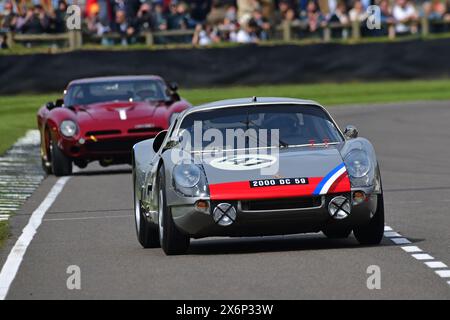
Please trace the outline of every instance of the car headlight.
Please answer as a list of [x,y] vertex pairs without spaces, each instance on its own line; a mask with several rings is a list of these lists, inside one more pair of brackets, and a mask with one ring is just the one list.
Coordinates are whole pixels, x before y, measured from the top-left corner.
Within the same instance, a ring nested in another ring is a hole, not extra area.
[[193,164],[181,164],[175,166],[173,170],[173,180],[174,188],[176,191],[184,196],[193,197],[197,197],[206,196],[209,194],[209,190],[206,177],[201,167]]
[[169,125],[170,125],[174,122],[177,117],[178,117],[179,113],[172,113],[170,116],[169,121]]
[[347,154],[344,160],[346,167],[350,176],[356,178],[361,178],[367,175],[371,168],[371,164],[368,156],[366,152],[362,150],[353,150]]
[[176,165],[173,171],[173,176],[176,183],[180,186],[186,188],[193,188],[199,183],[201,175],[201,171],[199,167],[195,165],[189,164]]
[[73,137],[77,132],[77,126],[75,122],[71,120],[65,120],[61,122],[60,127],[60,132],[66,137]]

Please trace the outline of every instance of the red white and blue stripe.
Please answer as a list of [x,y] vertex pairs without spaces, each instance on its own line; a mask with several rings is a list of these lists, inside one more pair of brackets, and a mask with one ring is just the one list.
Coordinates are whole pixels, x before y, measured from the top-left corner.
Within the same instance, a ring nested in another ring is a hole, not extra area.
[[347,173],[346,168],[344,163],[342,163],[328,173],[321,181],[316,187],[314,191],[313,190],[313,195],[322,195],[327,194],[330,189],[331,189],[333,185],[345,175],[347,175]]

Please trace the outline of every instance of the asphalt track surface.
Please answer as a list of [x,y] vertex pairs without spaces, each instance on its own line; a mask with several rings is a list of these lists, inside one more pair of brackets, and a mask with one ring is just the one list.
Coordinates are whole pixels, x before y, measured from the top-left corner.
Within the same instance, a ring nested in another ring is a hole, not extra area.
[[[416,259],[386,237],[380,246],[360,247],[352,235],[346,240],[329,240],[322,233],[316,234],[255,238],[222,238],[194,240],[187,255],[166,257],[160,249],[142,249],[136,240],[132,208],[131,177],[129,166],[105,169],[93,165],[71,177],[48,211],[26,254],[6,299],[270,299],[450,299],[450,278],[441,277],[423,261]],[[359,127],[360,135],[369,138],[374,144],[381,167],[385,192],[386,224],[436,260],[450,266],[450,102],[417,102],[400,105],[334,107],[329,109],[340,125],[353,124]],[[0,252],[1,266],[33,211],[37,208],[57,180],[49,176],[11,221],[13,237]],[[81,290],[67,290],[67,267],[75,264],[81,268]],[[368,290],[366,283],[369,276],[366,271],[369,265],[378,265],[381,271],[381,290]]]

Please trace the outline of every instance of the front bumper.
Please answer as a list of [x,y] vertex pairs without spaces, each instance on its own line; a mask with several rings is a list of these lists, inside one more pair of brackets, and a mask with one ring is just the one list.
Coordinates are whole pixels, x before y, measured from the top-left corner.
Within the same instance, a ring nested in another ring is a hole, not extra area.
[[154,138],[158,132],[154,132],[156,133],[144,134],[114,135],[102,137],[83,137],[79,139],[69,139],[61,138],[58,145],[65,155],[73,159],[81,159],[91,161],[96,160],[100,160],[104,158],[130,158],[132,149],[135,144],[144,140]]
[[[305,233],[337,228],[351,228],[368,223],[372,215],[376,210],[377,194],[368,195],[366,201],[356,205],[352,205],[349,216],[341,220],[337,220],[331,217],[328,211],[328,205],[331,199],[338,195],[342,195],[352,199],[352,193],[321,196],[319,202],[311,202],[310,207],[276,209],[273,204],[266,210],[261,207],[255,206],[249,210],[248,205],[243,201],[232,200],[228,201],[210,202],[210,208],[208,212],[196,211],[194,204],[176,204],[171,207],[172,216],[177,228],[195,238],[199,238],[211,236],[260,236]],[[236,219],[230,226],[220,226],[213,219],[212,212],[217,205],[224,202],[232,204],[237,212]],[[276,205],[277,199],[272,200]],[[285,199],[278,199],[282,203]]]

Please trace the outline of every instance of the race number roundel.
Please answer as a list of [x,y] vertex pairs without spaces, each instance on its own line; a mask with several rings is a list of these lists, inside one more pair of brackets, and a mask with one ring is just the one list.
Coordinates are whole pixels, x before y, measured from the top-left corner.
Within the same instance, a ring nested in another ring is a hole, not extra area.
[[242,155],[237,155],[227,156],[215,159],[210,162],[210,165],[218,169],[227,170],[253,170],[268,167],[274,164],[277,160],[277,158],[271,155],[264,154],[260,154],[250,155],[244,154]]

